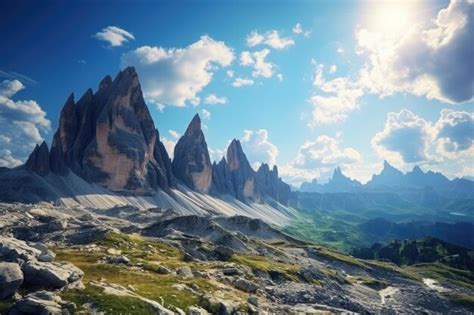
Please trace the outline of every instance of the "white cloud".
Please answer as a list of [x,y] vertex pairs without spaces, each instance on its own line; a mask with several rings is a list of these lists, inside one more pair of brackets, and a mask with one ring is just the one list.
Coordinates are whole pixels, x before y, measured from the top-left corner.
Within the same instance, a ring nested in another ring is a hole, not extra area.
[[397,113],[389,113],[383,130],[375,135],[371,141],[373,148],[380,157],[401,168],[406,168],[411,165],[416,164],[428,164],[447,163],[461,165],[466,165],[472,163],[472,157],[474,154],[474,114],[467,112],[445,109],[441,111],[439,119],[435,122],[429,122],[406,109],[404,109]]
[[428,147],[431,136],[430,123],[408,110],[404,109],[397,113],[392,112],[387,115],[387,120],[383,130],[379,132],[372,138],[371,143],[377,154],[395,165],[399,166],[408,163],[417,163],[427,160],[429,157]]
[[211,114],[208,110],[204,109],[201,110],[201,117],[202,115],[203,119],[208,120],[210,120],[211,116]]
[[237,77],[232,84],[232,86],[236,87],[249,86],[254,84],[254,81],[252,79],[244,78]]
[[145,98],[149,99],[158,104],[182,107],[188,103],[194,105],[199,104],[200,100],[198,93],[211,82],[214,73],[220,66],[225,67],[230,65],[234,58],[233,51],[221,41],[217,41],[207,36],[202,36],[198,41],[185,48],[174,48],[168,49],[160,47],[143,46],[124,54],[121,61],[123,67],[131,65],[135,67],[139,74]]
[[395,34],[375,29],[360,28],[356,33],[359,53],[367,56],[367,62],[359,74],[361,84],[370,92],[385,96],[400,92],[405,92],[448,103],[457,103],[469,101],[473,98],[474,77],[471,65],[474,52],[473,37],[474,23],[473,19],[474,1],[451,1],[448,7],[440,11],[432,23],[428,26],[421,24],[414,24],[408,29]]
[[301,146],[297,155],[293,161],[293,166],[304,169],[314,169],[322,167],[331,167],[354,163],[361,161],[361,156],[358,151],[352,148],[340,148],[340,139],[331,137],[324,135],[322,135],[311,141],[307,141]]
[[301,23],[298,23],[293,27],[292,32],[298,35],[303,35],[305,37],[309,37],[309,36],[311,32],[309,31],[305,31],[302,26]]
[[279,32],[275,30],[271,30],[261,34],[256,31],[252,31],[247,37],[246,39],[248,47],[254,47],[258,45],[266,45],[274,49],[280,50],[286,48],[295,44],[294,40],[290,37],[280,37]]
[[[356,169],[355,165],[362,165],[362,158],[359,152],[352,148],[341,148],[341,139],[322,135],[313,140],[305,142],[300,148],[295,158],[289,163],[280,167],[280,174],[284,179],[295,186],[299,186],[303,182],[312,180],[317,177],[320,182],[326,181],[332,174],[333,170],[336,166],[340,166],[344,170],[351,170]],[[348,172],[352,175],[362,175],[355,172]]]
[[204,100],[205,105],[206,104],[214,105],[221,104],[226,104],[228,100],[227,99],[226,97],[219,97],[215,94],[208,94]]
[[331,74],[336,72],[337,70],[337,66],[335,65],[331,65],[329,69],[329,73],[331,73]]
[[214,149],[209,147],[208,149],[211,161],[214,161],[219,162],[226,154],[226,149]]
[[31,152],[35,145],[43,141],[42,133],[47,133],[51,127],[51,123],[46,117],[46,113],[36,101],[32,100],[22,100],[16,101],[12,99],[14,95],[25,87],[19,80],[6,80],[0,83],[0,148],[3,152],[1,157],[3,165],[16,166],[18,163],[14,161],[23,161]]
[[254,168],[257,169],[263,161],[271,167],[276,164],[276,160],[278,153],[278,148],[274,144],[269,141],[268,131],[265,129],[260,129],[256,131],[248,130],[244,130],[244,135],[241,141],[243,149],[247,157]]
[[115,26],[108,26],[101,31],[96,33],[94,36],[96,39],[107,42],[111,47],[117,47],[121,46],[126,42],[130,40],[134,40],[136,38],[131,33],[125,30]]
[[[356,31],[357,53],[366,58],[366,62],[353,77],[340,77],[326,81],[323,74],[324,66],[316,64],[314,85],[317,90],[309,100],[313,107],[312,118],[309,125],[340,122],[346,119],[348,115],[359,107],[359,98],[368,93],[375,94],[382,98],[397,93],[407,93],[452,104],[471,101],[473,99],[474,77],[471,66],[474,49],[472,34],[474,30],[473,15],[468,13],[473,11],[474,1],[452,1],[447,8],[441,10],[433,21],[418,19],[419,24],[411,23],[407,29],[395,32],[384,31],[383,27],[360,28]],[[415,2],[404,2],[400,5],[417,6]],[[338,53],[343,53],[342,48],[338,48]],[[382,20],[383,25],[388,25]],[[328,72],[332,72],[331,67]]]
[[160,141],[162,142],[166,149],[170,158],[173,158],[174,154],[174,148],[176,144],[180,137],[180,134],[174,130],[168,130],[169,137],[166,137],[162,135],[160,135]]
[[362,89],[357,83],[345,77],[338,77],[327,82],[324,77],[324,65],[314,62],[315,70],[313,85],[318,91],[309,100],[313,107],[312,118],[310,125],[335,123],[338,122],[343,121],[347,118],[349,113],[359,108],[359,98],[364,94]]
[[24,162],[14,157],[13,156],[11,151],[7,149],[3,149],[1,150],[0,151],[0,167],[8,167],[10,168],[18,166],[22,164]]
[[234,71],[232,70],[227,70],[226,72],[226,76],[230,78],[233,78],[234,76]]
[[474,113],[471,113],[463,111],[456,111],[448,109],[445,109],[441,111],[440,117],[434,125],[437,143],[436,151],[444,157],[452,159],[456,159],[462,156],[468,159],[474,157]]
[[252,77],[260,77],[269,78],[273,76],[275,67],[272,63],[265,60],[270,52],[270,50],[266,48],[262,49],[262,50],[252,53],[245,51],[241,53],[240,58],[240,64],[244,66],[252,66],[253,68]]
[[344,53],[344,51],[342,47],[338,47],[336,51],[339,55],[340,54]]
[[283,75],[280,73],[281,74],[277,74],[277,77],[280,82],[284,81],[283,80]]

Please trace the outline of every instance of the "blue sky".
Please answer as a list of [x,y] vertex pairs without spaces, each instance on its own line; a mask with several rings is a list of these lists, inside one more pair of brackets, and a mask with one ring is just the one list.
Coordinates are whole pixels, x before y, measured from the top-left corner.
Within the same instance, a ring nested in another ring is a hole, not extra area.
[[443,172],[452,177],[474,175],[473,61],[473,4],[468,1],[379,2],[368,1],[244,1],[126,2],[85,2],[21,1],[0,4],[0,9],[6,17],[0,21],[2,48],[0,54],[0,166],[15,166],[23,161],[35,143],[44,138],[49,144],[56,128],[60,111],[68,95],[73,91],[77,99],[90,87],[96,89],[99,81],[107,74],[114,76],[124,66],[133,65],[137,68],[148,105],[164,142],[171,151],[177,136],[183,133],[194,113],[200,113],[212,157],[219,159],[231,138],[240,138],[252,164],[263,161],[279,165],[281,176],[295,185],[315,177],[325,182],[335,166],[340,165],[347,175],[365,181],[380,170],[384,158],[405,171],[416,165]]

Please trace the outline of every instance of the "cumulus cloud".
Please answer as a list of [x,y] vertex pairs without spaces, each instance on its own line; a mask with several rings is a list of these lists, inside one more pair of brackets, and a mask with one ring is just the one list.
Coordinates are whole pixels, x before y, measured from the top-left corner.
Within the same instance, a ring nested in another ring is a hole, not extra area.
[[377,154],[391,163],[402,168],[410,164],[431,164],[438,163],[449,160],[455,161],[460,164],[467,164],[472,163],[472,157],[474,154],[474,114],[468,112],[445,109],[441,111],[439,119],[434,122],[427,121],[407,109],[404,109],[397,113],[389,113],[383,130],[375,135],[371,141],[373,147]]
[[145,98],[157,104],[182,107],[187,104],[196,105],[200,103],[199,93],[211,82],[213,75],[218,68],[228,66],[233,62],[234,56],[233,50],[221,41],[217,41],[207,36],[202,36],[198,41],[185,48],[170,48],[143,46],[122,55],[121,61],[122,67],[134,65],[139,74]]
[[46,113],[36,101],[32,100],[22,100],[16,101],[12,99],[15,94],[26,87],[18,80],[4,80],[0,85],[0,148],[2,151],[0,158],[2,166],[16,166],[27,157],[34,146],[43,140],[42,133],[47,133],[51,128],[51,123],[46,117]]
[[307,141],[301,146],[297,155],[293,161],[293,166],[304,169],[314,169],[322,167],[332,167],[359,162],[361,160],[361,156],[358,151],[352,148],[340,148],[340,140],[337,138],[330,137],[326,135],[322,135],[311,141]]
[[266,48],[252,53],[248,51],[243,51],[240,56],[240,64],[243,66],[249,66],[253,67],[252,77],[259,77],[270,78],[274,73],[275,65],[265,60],[270,52],[270,50]]
[[474,156],[473,148],[474,150],[474,114],[463,111],[456,111],[448,109],[442,110],[439,119],[434,126],[436,136],[435,137],[437,141],[437,152],[444,156],[452,159],[456,158],[461,154],[470,157]]
[[268,131],[265,129],[260,129],[256,131],[250,130],[244,130],[244,134],[241,140],[242,145],[243,149],[246,154],[249,161],[255,169],[259,169],[258,168],[263,161],[271,166],[271,167],[276,164],[276,159],[279,152],[277,146],[269,141]]
[[136,38],[131,33],[121,28],[114,26],[107,26],[100,31],[95,34],[94,37],[99,40],[107,42],[111,47],[117,47],[122,46],[126,42],[130,40],[134,40]]
[[226,104],[227,102],[227,98],[225,97],[219,97],[215,94],[208,94],[204,100],[205,105],[206,104],[214,105],[221,104]]
[[428,151],[428,143],[431,135],[429,122],[411,112],[405,109],[397,113],[392,112],[387,115],[387,120],[383,130],[375,135],[370,142],[377,153],[396,165],[407,163],[415,163],[427,160],[429,156]]
[[286,48],[295,44],[294,40],[290,37],[281,37],[278,31],[274,30],[270,30],[262,34],[256,31],[252,31],[246,38],[247,45],[250,47],[254,47],[258,45],[266,45],[274,49],[280,50]]
[[405,92],[448,103],[457,103],[469,101],[473,99],[474,77],[472,58],[474,54],[474,24],[473,19],[474,1],[451,1],[448,7],[441,10],[432,24],[427,26],[416,25],[397,36],[390,36],[377,30],[359,29],[356,34],[359,52],[367,56],[367,62],[365,66],[360,72],[360,82],[371,92],[384,96],[399,92]]
[[341,145],[341,141],[339,137],[334,138],[326,135],[322,135],[313,140],[306,141],[299,149],[298,153],[294,159],[285,165],[280,167],[280,173],[284,179],[298,187],[303,182],[312,180],[316,177],[321,183],[332,175],[333,170],[337,165],[345,169],[354,169],[353,165],[360,165],[362,161],[362,157],[358,151],[350,147],[344,149]]
[[233,81],[232,86],[237,87],[250,86],[254,84],[254,81],[251,79],[238,77]]
[[[362,27],[356,30],[357,53],[366,58],[362,67],[352,76],[339,77],[331,80],[324,80],[324,65],[316,64],[314,85],[316,89],[309,101],[313,107],[311,125],[340,122],[346,119],[348,115],[360,106],[359,99],[368,93],[377,95],[382,98],[397,93],[407,93],[452,104],[473,101],[474,81],[472,57],[474,53],[474,24],[473,19],[474,1],[451,1],[448,7],[441,10],[433,21],[423,20],[419,24],[411,23],[408,28],[398,32],[387,32],[382,29]],[[333,73],[337,68],[330,68],[328,72]],[[339,47],[338,52],[344,52]]]
[[161,135],[160,136],[160,141],[162,142],[166,149],[170,158],[173,158],[174,154],[174,148],[176,144],[180,137],[180,135],[177,131],[173,130],[168,130],[168,137]]
[[324,76],[324,70],[325,66],[323,64],[319,64],[313,60],[312,62],[315,67],[315,70],[313,84],[317,91],[309,100],[313,107],[312,118],[310,125],[335,123],[345,120],[351,112],[359,108],[359,98],[364,94],[363,90],[358,83],[351,80],[345,77],[338,77],[327,81]]

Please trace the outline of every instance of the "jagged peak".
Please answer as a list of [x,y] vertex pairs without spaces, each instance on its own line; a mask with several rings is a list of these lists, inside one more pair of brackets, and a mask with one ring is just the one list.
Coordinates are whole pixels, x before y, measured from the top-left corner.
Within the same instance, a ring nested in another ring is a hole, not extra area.
[[423,174],[423,172],[419,166],[417,165],[418,166],[414,166],[412,170],[412,173]]
[[269,165],[266,163],[262,162],[259,167],[257,172],[265,172],[269,173],[270,171]]
[[110,75],[106,75],[101,81],[99,85],[99,90],[103,90],[108,88],[113,82],[112,77]]
[[195,133],[197,131],[201,131],[201,120],[199,116],[199,114],[195,114],[195,115],[189,124],[186,130],[185,134],[188,135]]
[[78,102],[78,103],[89,102],[93,97],[93,90],[90,88],[88,88],[81,97]]

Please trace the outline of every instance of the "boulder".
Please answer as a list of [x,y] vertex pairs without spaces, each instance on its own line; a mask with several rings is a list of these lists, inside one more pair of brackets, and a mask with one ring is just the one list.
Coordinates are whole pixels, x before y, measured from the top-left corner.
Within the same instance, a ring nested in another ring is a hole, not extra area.
[[209,313],[204,309],[200,307],[196,306],[192,306],[188,308],[187,315],[208,315]]
[[131,262],[130,261],[126,256],[120,256],[108,255],[110,256],[106,256],[105,259],[108,263],[115,264],[122,264],[127,265]]
[[176,269],[176,271],[177,275],[182,277],[187,278],[193,277],[193,274],[191,268],[187,266],[183,266]]
[[40,250],[30,246],[24,241],[9,237],[4,236],[0,236],[0,261],[11,262],[18,262],[22,263],[34,260],[41,254]]
[[234,283],[234,285],[236,288],[249,293],[255,293],[259,287],[258,286],[258,285],[251,281],[242,278],[238,278]]
[[13,315],[57,315],[73,314],[76,307],[74,303],[67,302],[63,301],[59,296],[52,292],[44,291],[36,291],[38,292],[31,293],[22,299],[16,302],[10,309],[8,314]]
[[16,263],[0,262],[0,300],[6,298],[15,294],[15,293],[23,283],[23,274],[18,264]]
[[35,287],[60,289],[66,286],[80,281],[84,274],[81,270],[70,263],[66,262],[47,263],[45,262],[34,262],[30,261],[23,266],[23,270],[25,282]]
[[223,261],[227,261],[234,255],[234,251],[230,248],[226,246],[220,245],[215,247],[214,251],[218,259]]

